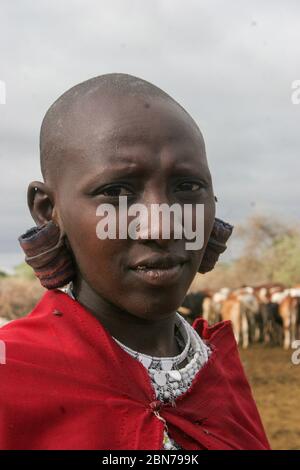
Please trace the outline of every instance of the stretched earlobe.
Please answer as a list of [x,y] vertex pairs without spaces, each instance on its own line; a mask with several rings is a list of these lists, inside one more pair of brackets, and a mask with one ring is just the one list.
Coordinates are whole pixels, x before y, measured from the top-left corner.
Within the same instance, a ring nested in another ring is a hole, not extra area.
[[33,227],[28,230],[18,238],[21,247],[26,255],[25,259],[26,263],[32,267],[42,286],[48,289],[54,289],[63,286],[75,278],[76,273],[75,264],[73,260],[72,254],[65,244],[65,236],[60,232],[60,228],[51,220],[41,226],[37,227]]
[[202,261],[198,270],[198,272],[203,274],[212,270],[217,262],[221,253],[222,253],[227,249],[226,243],[230,237],[232,233],[234,226],[220,219],[215,218],[215,220],[211,234],[205,251],[203,257]]

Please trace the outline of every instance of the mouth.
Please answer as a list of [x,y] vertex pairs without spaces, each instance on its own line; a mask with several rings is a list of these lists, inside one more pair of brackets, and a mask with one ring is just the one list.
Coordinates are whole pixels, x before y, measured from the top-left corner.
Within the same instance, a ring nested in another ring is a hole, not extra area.
[[174,284],[179,280],[187,260],[186,258],[175,256],[157,256],[157,255],[150,258],[139,261],[129,268],[140,280],[154,286],[164,286]]

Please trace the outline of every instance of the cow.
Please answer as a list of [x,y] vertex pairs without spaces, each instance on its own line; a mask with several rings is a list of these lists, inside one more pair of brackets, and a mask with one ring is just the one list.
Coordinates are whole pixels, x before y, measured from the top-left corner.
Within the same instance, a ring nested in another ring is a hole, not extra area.
[[296,286],[286,290],[283,297],[278,300],[279,308],[279,314],[282,320],[283,328],[283,345],[284,349],[289,349],[294,341],[298,338],[300,327],[300,286]]
[[285,289],[285,285],[278,283],[269,283],[254,287],[254,292],[259,300],[260,308],[260,313],[258,318],[260,323],[260,340],[267,344],[275,345],[277,344],[281,344],[282,340],[282,320],[279,314],[278,299],[280,299]]
[[244,349],[248,348],[249,342],[249,332],[247,315],[245,306],[235,293],[231,293],[228,298],[223,301],[221,307],[221,316],[223,320],[230,320],[232,324],[234,335],[238,345],[241,339],[242,342],[242,346]]
[[196,293],[191,293],[187,294],[181,306],[178,310],[179,313],[184,316],[187,321],[192,324],[197,317],[202,316],[202,307],[203,301],[207,294],[206,292],[198,292]]

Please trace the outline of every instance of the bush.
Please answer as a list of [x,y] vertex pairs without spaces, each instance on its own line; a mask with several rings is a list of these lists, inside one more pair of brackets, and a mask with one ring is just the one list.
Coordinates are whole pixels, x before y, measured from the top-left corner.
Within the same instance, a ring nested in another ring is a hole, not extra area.
[[0,316],[12,320],[21,317],[27,314],[32,310],[45,291],[40,284],[38,280],[28,280],[15,277],[6,278],[0,279]]

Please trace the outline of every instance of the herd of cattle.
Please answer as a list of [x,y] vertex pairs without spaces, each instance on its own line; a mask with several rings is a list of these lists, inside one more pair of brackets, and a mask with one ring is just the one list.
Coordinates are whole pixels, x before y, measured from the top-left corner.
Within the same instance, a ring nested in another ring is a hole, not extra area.
[[272,345],[281,345],[286,349],[290,348],[294,340],[300,339],[300,284],[287,289],[282,284],[270,283],[254,287],[246,286],[236,289],[223,288],[216,292],[210,291],[204,291],[194,294],[188,294],[178,311],[191,322],[198,316],[202,316],[211,325],[222,320],[231,320],[236,341],[244,348],[248,348],[250,343],[261,342]]
[[[281,345],[286,349],[290,348],[294,340],[300,339],[300,284],[287,289],[281,284],[270,283],[254,287],[246,286],[236,289],[223,288],[216,292],[212,291],[204,291],[194,294],[188,294],[178,311],[192,323],[194,319],[200,316],[207,320],[210,325],[222,320],[231,320],[236,341],[244,348],[248,348],[250,343],[261,342],[272,345]],[[0,327],[8,323],[7,319],[0,317]]]

